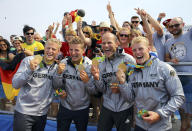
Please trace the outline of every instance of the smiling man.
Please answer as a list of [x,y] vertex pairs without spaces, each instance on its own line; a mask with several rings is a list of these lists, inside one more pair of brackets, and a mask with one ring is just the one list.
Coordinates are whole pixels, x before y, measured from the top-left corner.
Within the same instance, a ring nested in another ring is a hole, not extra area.
[[44,50],[44,48],[43,44],[39,42],[34,40],[34,36],[35,30],[34,28],[27,25],[25,25],[23,29],[23,33],[25,37],[26,41],[22,44],[22,48],[25,50],[28,50],[32,52],[32,54],[35,50],[36,51]]
[[18,70],[14,76],[12,81],[13,85],[14,88],[19,89],[20,87],[20,91],[19,94],[17,98],[14,115],[13,130],[16,131],[24,131],[28,130],[33,131],[44,131],[45,126],[47,117],[47,113],[49,106],[53,99],[54,93],[54,91],[52,87],[52,77],[56,70],[55,58],[59,52],[61,45],[60,41],[56,39],[50,39],[46,42],[43,59],[41,56],[30,56],[25,58],[22,62]]
[[131,101],[130,103],[125,100],[119,91],[119,87],[118,85],[119,83],[115,75],[118,70],[118,68],[119,64],[126,63],[130,63],[134,64],[135,62],[134,58],[131,56],[125,53],[120,53],[118,50],[118,42],[117,37],[113,34],[108,32],[103,35],[102,40],[102,48],[105,56],[105,60],[101,63],[100,62],[99,67],[93,65],[91,70],[95,80],[95,84],[97,88],[97,90],[103,93],[103,104],[100,115],[98,123],[98,131],[109,131],[113,128],[114,123],[118,131],[124,131],[131,130],[131,126],[133,114],[133,104]]
[[[121,71],[122,73],[117,74],[117,78],[121,84],[120,89],[121,94],[130,102],[134,100],[136,105],[136,109],[138,114],[136,114],[136,124],[135,131],[170,131],[172,127],[171,121],[171,114],[175,112],[184,102],[184,95],[181,83],[173,67],[161,61],[156,57],[150,56],[149,51],[150,53],[149,43],[148,39],[140,36],[133,39],[132,44],[133,55],[138,65],[136,67],[132,75],[129,76],[129,82],[127,86],[125,79],[125,74]],[[139,117],[138,118],[139,114],[142,110],[146,110],[147,112]]]
[[[183,30],[184,26],[184,22],[181,17],[175,17],[177,18],[173,18],[169,23],[168,27],[169,31],[173,36],[172,38],[171,38],[165,43],[166,47],[166,52],[165,59],[166,61],[175,63],[182,62],[192,62],[192,53],[191,55],[192,47],[192,27],[189,31],[185,32]],[[190,129],[191,125],[192,105],[192,87],[191,89],[192,81],[192,76],[190,75],[182,75],[181,74],[180,79],[183,85],[183,88],[186,100],[180,110],[181,120],[181,129],[182,131]],[[179,72],[183,72],[192,73],[192,69],[191,66],[181,65],[177,66],[175,66],[175,69]]]
[[65,99],[61,98],[60,101],[59,111],[57,117],[57,131],[69,131],[72,120],[74,121],[77,131],[86,131],[88,122],[89,114],[88,116],[89,110],[90,98],[89,94],[95,93],[95,88],[93,84],[93,79],[89,79],[91,78],[90,68],[92,63],[90,59],[86,57],[83,56],[83,55],[85,51],[85,47],[84,43],[79,37],[75,36],[74,36],[69,43],[69,50],[70,56],[71,57],[63,59],[57,69],[57,75],[62,76],[63,76],[63,79],[54,79],[54,86],[57,88],[63,89],[66,93],[67,95]]

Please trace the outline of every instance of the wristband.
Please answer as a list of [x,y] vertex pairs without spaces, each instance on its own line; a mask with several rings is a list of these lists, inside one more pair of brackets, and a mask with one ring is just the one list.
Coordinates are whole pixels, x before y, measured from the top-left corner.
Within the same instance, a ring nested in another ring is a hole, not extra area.
[[161,21],[161,17],[160,19],[158,16],[157,21]]

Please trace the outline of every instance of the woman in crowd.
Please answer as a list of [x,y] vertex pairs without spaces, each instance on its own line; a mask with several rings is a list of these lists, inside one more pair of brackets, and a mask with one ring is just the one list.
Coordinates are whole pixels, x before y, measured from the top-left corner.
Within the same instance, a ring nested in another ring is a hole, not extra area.
[[[10,60],[8,54],[10,50],[10,43],[5,39],[1,39],[0,42],[0,61],[7,62],[11,61]],[[5,95],[1,81],[0,82],[0,97],[2,105],[1,109],[5,110],[6,99]]]
[[95,51],[96,47],[97,43],[96,45],[97,40],[94,38],[94,34],[90,26],[86,26],[82,27],[82,21],[79,21],[77,25],[78,33],[78,34],[80,37],[84,42],[86,46],[86,50],[85,54],[88,58],[93,59],[95,57],[96,53]]
[[9,62],[10,60],[8,55],[10,50],[10,44],[6,39],[2,39],[1,41],[0,39],[0,60],[4,61],[5,62]]
[[132,55],[131,42],[131,33],[129,29],[124,27],[122,28],[121,28],[117,34],[120,44],[121,45],[119,45],[121,49],[124,49],[125,53]]

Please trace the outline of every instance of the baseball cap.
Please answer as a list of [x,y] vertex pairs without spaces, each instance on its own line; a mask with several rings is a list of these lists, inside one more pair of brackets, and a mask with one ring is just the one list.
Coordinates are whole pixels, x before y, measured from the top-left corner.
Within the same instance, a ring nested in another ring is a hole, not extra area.
[[168,19],[164,21],[163,24],[165,26],[173,19]]
[[23,42],[23,40],[20,36],[16,36],[14,37],[13,38],[13,42],[16,40],[18,40],[22,42]]

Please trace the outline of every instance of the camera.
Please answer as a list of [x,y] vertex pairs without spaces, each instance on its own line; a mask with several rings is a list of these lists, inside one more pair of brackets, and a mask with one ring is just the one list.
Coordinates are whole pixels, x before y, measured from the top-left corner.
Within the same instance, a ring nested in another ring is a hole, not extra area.
[[100,49],[96,47],[94,51],[95,53],[99,53],[100,51]]
[[123,49],[119,47],[117,49],[117,53],[120,54],[124,53],[123,52]]
[[101,44],[96,44],[94,51],[94,53],[99,53],[101,50]]

